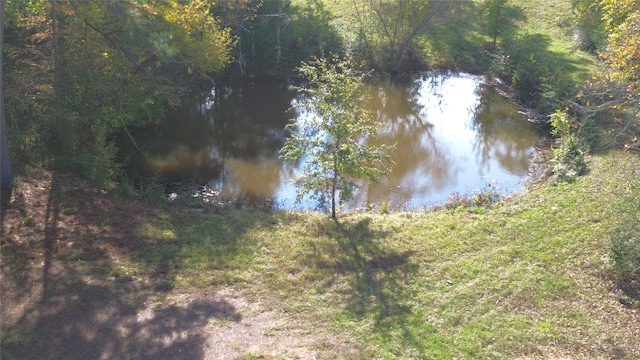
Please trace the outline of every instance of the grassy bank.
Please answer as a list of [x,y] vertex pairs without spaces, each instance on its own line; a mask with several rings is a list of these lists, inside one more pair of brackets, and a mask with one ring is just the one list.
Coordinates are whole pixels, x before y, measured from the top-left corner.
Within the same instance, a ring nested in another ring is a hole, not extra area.
[[[481,215],[466,210],[395,214],[389,215],[363,214],[349,216],[337,224],[320,215],[302,214],[231,213],[212,222],[208,215],[199,220],[190,217],[154,225],[164,233],[177,233],[175,240],[188,239],[189,246],[177,246],[176,287],[233,286],[254,300],[269,298],[280,311],[291,314],[310,331],[324,333],[344,333],[367,357],[392,358],[511,358],[525,356],[592,358],[607,358],[622,350],[632,359],[640,354],[638,310],[625,308],[620,303],[613,284],[607,280],[607,249],[612,228],[616,227],[628,180],[636,181],[640,164],[637,157],[614,155],[591,158],[592,173],[575,184],[557,187],[537,186],[528,194],[506,202]],[[320,350],[336,356],[330,347]]]
[[[108,358],[171,358],[171,350],[185,343],[200,351],[190,358],[221,358],[214,345],[224,341],[232,358],[382,358],[386,359],[515,358],[638,358],[640,354],[639,299],[619,291],[611,277],[608,245],[623,214],[632,182],[637,182],[640,160],[636,155],[613,153],[590,157],[590,173],[572,184],[553,187],[537,183],[528,193],[503,201],[490,210],[465,209],[386,214],[370,213],[346,215],[337,223],[320,214],[232,210],[205,205],[147,204],[84,190],[72,181],[45,177],[22,182],[19,192],[24,200],[13,205],[3,217],[2,273],[3,299],[2,348],[3,358],[66,358],[63,343],[95,351]],[[55,181],[45,204],[31,198],[50,181]],[[255,339],[242,343],[238,334],[253,329]],[[231,331],[225,340],[214,340],[213,335]],[[192,303],[213,302],[216,311]],[[111,337],[91,338],[85,331],[91,334],[106,332]],[[193,343],[166,334],[182,333]]]
[[573,12],[571,1],[521,0],[512,0],[511,4],[522,11],[523,18],[516,22],[521,32],[531,34],[541,34],[547,39],[549,52],[565,60],[570,66],[565,69],[573,80],[579,83],[587,79],[591,72],[596,69],[596,62],[593,55],[577,49],[574,40]]

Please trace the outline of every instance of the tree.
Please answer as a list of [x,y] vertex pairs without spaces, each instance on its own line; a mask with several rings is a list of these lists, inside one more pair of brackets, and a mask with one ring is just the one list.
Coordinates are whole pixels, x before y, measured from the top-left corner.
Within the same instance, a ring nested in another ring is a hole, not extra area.
[[614,108],[624,111],[623,130],[628,136],[624,137],[625,148],[640,151],[640,144],[638,137],[640,130],[640,5],[637,5],[636,11],[630,13],[610,34],[608,46],[602,55],[606,63],[611,70],[611,78],[616,85],[609,87],[623,90],[615,96]]
[[491,37],[492,43],[492,52],[496,48],[498,37],[502,35],[506,30],[510,21],[506,13],[507,0],[484,0],[482,4],[483,16],[483,24],[487,34]]
[[[60,54],[60,75],[56,77],[55,89],[64,93],[60,104],[64,114],[58,124],[66,123],[58,132],[58,142],[66,141],[58,146],[72,151],[64,155],[73,159],[73,165],[97,186],[105,186],[119,172],[116,157],[117,149],[110,139],[117,130],[130,134],[127,127],[145,125],[158,120],[167,108],[178,105],[193,80],[205,78],[225,67],[230,61],[230,53],[233,43],[228,30],[222,29],[211,13],[212,2],[205,0],[182,1],[174,0],[141,2],[135,1],[123,1],[107,2],[95,1],[69,2],[60,1],[58,34]],[[73,137],[66,134],[73,129]]]
[[434,18],[444,17],[445,12],[450,9],[454,2],[450,1],[426,0],[351,0],[351,4],[360,27],[361,41],[365,42],[368,47],[373,47],[372,51],[382,51],[383,55],[380,58],[388,70],[395,73],[400,71],[403,61],[417,38],[425,32]]
[[572,0],[572,5],[574,12],[574,39],[575,43],[581,50],[595,52],[601,48],[606,42],[606,38],[604,26],[602,19],[602,10],[600,4],[600,0]]
[[299,69],[300,75],[307,80],[309,85],[298,89],[308,98],[299,105],[303,115],[298,121],[287,126],[290,133],[281,152],[283,158],[290,160],[304,160],[301,181],[302,186],[298,194],[298,202],[304,194],[310,193],[324,205],[330,197],[332,218],[336,219],[337,204],[350,200],[357,186],[356,179],[365,179],[373,183],[386,173],[386,167],[390,162],[385,146],[368,146],[368,141],[377,136],[381,124],[376,123],[372,115],[362,105],[366,98],[364,87],[365,75],[353,68],[349,60],[340,60],[334,57],[330,60],[320,59],[303,64]]
[[4,91],[3,64],[4,31],[4,14],[5,2],[4,0],[0,0],[0,200],[3,204],[9,202],[11,197],[13,186],[13,173],[9,154],[8,139],[4,107]]
[[598,4],[602,16],[601,25],[605,32],[607,43],[600,51],[600,55],[603,62],[604,68],[585,83],[575,105],[582,115],[581,123],[582,127],[588,129],[585,125],[594,119],[602,121],[613,121],[611,125],[618,128],[618,131],[606,131],[605,146],[617,146],[624,145],[626,149],[640,151],[640,104],[640,46],[640,3],[632,0],[601,0]]
[[5,48],[7,55],[7,111],[11,124],[10,129],[20,133],[13,137],[12,146],[24,148],[21,155],[39,151],[40,158],[28,159],[24,155],[22,160],[48,160],[54,157],[64,160],[62,164],[88,177],[97,186],[107,185],[117,172],[116,149],[112,141],[116,131],[130,134],[128,128],[153,124],[172,106],[178,105],[194,81],[211,80],[210,76],[226,67],[230,61],[234,42],[229,30],[221,27],[219,19],[212,15],[213,0],[195,0],[191,1],[165,0],[132,1],[12,0]]
[[629,91],[636,92],[640,91],[640,10],[632,14],[609,35],[609,43],[608,47],[602,54],[605,61],[612,69],[614,77],[619,80],[628,82],[630,87]]

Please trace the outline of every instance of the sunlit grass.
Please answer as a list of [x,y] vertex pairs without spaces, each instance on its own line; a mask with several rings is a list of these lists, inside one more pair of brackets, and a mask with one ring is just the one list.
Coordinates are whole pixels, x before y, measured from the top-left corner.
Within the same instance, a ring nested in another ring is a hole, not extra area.
[[574,41],[573,24],[573,12],[570,0],[553,1],[545,0],[509,0],[511,4],[522,10],[524,17],[518,24],[522,33],[531,34],[543,34],[550,39],[549,50],[555,53],[560,54],[569,59],[574,63],[576,70],[570,72],[571,77],[574,81],[579,82],[586,80],[589,75],[596,69],[596,61],[592,55],[576,49]]
[[613,345],[632,341],[601,320],[602,312],[614,313],[618,301],[610,296],[611,284],[606,281],[610,266],[606,257],[610,230],[619,220],[616,203],[624,200],[626,181],[623,169],[640,166],[637,156],[617,154],[590,158],[591,173],[572,184],[552,187],[545,183],[534,185],[527,194],[506,200],[483,213],[471,213],[465,209],[383,214],[375,213],[347,214],[337,223],[322,214],[225,210],[221,215],[216,212],[170,212],[169,221],[177,239],[165,239],[164,232],[157,232],[157,250],[144,249],[147,266],[170,261],[176,290],[204,290],[214,287],[230,287],[241,290],[246,298],[263,301],[298,320],[297,326],[313,332],[344,334],[372,358],[511,358],[521,356],[581,355],[588,358],[610,350]]

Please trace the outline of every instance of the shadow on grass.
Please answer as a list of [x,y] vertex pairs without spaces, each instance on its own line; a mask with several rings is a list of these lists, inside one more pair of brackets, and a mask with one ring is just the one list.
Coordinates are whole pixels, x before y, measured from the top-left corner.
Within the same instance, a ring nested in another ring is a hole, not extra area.
[[611,261],[611,275],[616,284],[626,297],[621,299],[621,303],[626,306],[634,305],[640,307],[640,177],[640,162],[635,158],[623,164],[612,168],[620,179],[625,179],[625,183],[620,185],[625,190],[617,189],[618,194],[624,194],[621,200],[612,207],[617,214],[617,225],[608,231],[609,243],[608,255]]
[[[54,173],[51,179],[51,187],[38,203],[22,205],[21,209],[9,209],[4,220],[1,264],[2,318],[1,359],[203,359],[206,355],[206,327],[210,321],[239,322],[243,317],[232,304],[223,298],[186,298],[165,302],[180,267],[166,267],[170,263],[180,263],[179,252],[167,253],[155,263],[138,259],[147,247],[160,246],[158,240],[139,236],[139,224],[164,214],[146,205],[125,199],[107,198],[97,191],[78,185]],[[129,275],[122,263],[131,263],[144,269]],[[226,242],[235,243],[241,233],[230,232]],[[29,193],[45,186],[35,180]],[[180,248],[181,238],[173,240]]]
[[[426,43],[435,66],[459,71],[460,70],[473,73],[483,73],[490,70],[498,49],[498,41],[505,37],[517,33],[518,29],[516,23],[525,19],[524,11],[518,7],[504,4],[499,11],[490,16],[478,16],[487,10],[477,2],[469,1],[457,1],[452,10],[456,15],[450,18],[443,17],[437,25],[429,29],[422,40]],[[490,24],[484,20],[489,17],[494,20]]]
[[333,273],[348,279],[350,286],[345,292],[348,299],[345,306],[345,311],[350,317],[367,322],[367,318],[372,320],[372,331],[375,337],[384,341],[393,341],[401,343],[403,347],[414,349],[423,349],[424,339],[433,328],[426,324],[413,304],[414,293],[410,286],[412,275],[417,272],[419,265],[412,260],[412,251],[402,251],[388,247],[383,241],[390,235],[383,231],[377,231],[370,228],[370,219],[365,219],[353,224],[335,223],[335,235],[338,245],[338,252],[329,260],[315,260],[318,266],[329,270]]
[[494,9],[493,15],[477,16],[486,10],[476,2],[460,2],[456,9],[456,16],[450,20],[431,28],[422,40],[425,54],[435,62],[433,66],[476,73],[483,73],[500,78],[513,89],[516,100],[523,104],[534,108],[544,116],[551,113],[558,107],[563,106],[562,99],[570,98],[577,93],[576,84],[589,75],[584,62],[572,55],[573,49],[557,49],[558,44],[548,35],[534,31],[521,29],[521,24],[528,22],[523,8],[504,3],[500,10]]
[[610,243],[609,255],[612,261],[611,278],[619,289],[622,291],[623,296],[619,298],[619,302],[627,308],[640,308],[640,226],[633,220],[625,219],[623,224],[618,229],[614,229]]
[[434,67],[456,70],[461,70],[480,73],[485,71],[490,60],[488,52],[482,50],[483,40],[480,32],[477,15],[480,11],[476,3],[471,1],[459,1],[455,7],[456,16],[450,18],[444,17],[434,26],[428,29],[421,41],[425,43],[431,61],[435,61]]

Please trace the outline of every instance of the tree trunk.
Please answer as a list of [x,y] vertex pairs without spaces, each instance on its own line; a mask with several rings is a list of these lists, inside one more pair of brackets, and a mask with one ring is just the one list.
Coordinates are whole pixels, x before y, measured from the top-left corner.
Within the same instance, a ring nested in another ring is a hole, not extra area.
[[8,204],[11,198],[13,187],[13,174],[10,157],[8,143],[8,138],[4,107],[4,96],[3,55],[4,18],[4,14],[5,0],[0,0],[0,200],[2,204]]
[[333,158],[334,156],[334,173],[333,173],[331,198],[332,202],[332,219],[336,220],[337,219],[336,212],[336,199],[337,183],[338,171],[337,166],[338,168],[338,163],[337,154],[334,153]]

